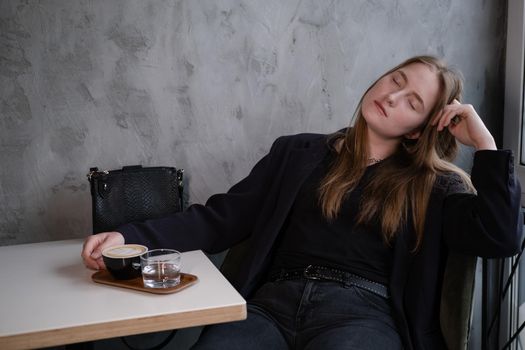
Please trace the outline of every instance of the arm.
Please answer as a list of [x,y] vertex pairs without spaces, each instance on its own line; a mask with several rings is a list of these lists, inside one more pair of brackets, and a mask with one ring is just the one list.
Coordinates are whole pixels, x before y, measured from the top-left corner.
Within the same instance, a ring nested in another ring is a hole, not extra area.
[[476,149],[471,176],[477,195],[465,193],[459,193],[450,188],[450,192],[457,192],[447,196],[444,205],[444,222],[443,227],[445,240],[451,248],[465,253],[487,257],[496,257],[513,255],[519,251],[523,227],[523,219],[520,209],[521,188],[518,180],[514,173],[513,157],[511,151],[498,151],[492,136],[472,106],[467,104],[461,104],[456,100],[451,104],[446,106],[443,111],[433,123],[439,131],[448,128],[449,132],[460,142]]
[[129,243],[141,243],[151,248],[164,247],[173,247],[182,251],[201,249],[211,253],[220,252],[241,241],[250,235],[272,177],[272,168],[277,160],[282,138],[278,138],[274,143],[269,153],[258,162],[248,176],[235,185],[227,193],[212,195],[205,205],[195,204],[189,207],[186,211],[173,214],[168,217],[127,224],[117,228],[117,232],[107,232],[87,237],[83,247],[82,256],[86,265],[92,269],[104,268],[100,252],[105,248],[116,244]]
[[267,168],[271,157],[267,155],[258,163],[247,177],[235,185],[226,193],[213,195],[208,200],[205,205],[195,204],[189,207],[186,211],[163,218],[128,224],[120,227],[116,230],[123,234],[127,243],[139,243],[151,247],[174,247],[183,251],[195,249],[202,249],[211,253],[216,253],[226,249],[245,238],[249,235],[255,222],[259,207],[263,200],[264,191],[267,186]]

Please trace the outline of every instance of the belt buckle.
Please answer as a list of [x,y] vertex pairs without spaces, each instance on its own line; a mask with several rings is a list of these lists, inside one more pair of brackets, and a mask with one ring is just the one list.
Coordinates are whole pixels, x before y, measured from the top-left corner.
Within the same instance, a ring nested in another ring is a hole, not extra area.
[[[312,265],[308,265],[303,272],[303,277],[307,279],[316,280],[320,280],[321,278],[315,275],[314,274],[318,271],[316,271],[314,266]],[[315,271],[310,271],[312,269]]]

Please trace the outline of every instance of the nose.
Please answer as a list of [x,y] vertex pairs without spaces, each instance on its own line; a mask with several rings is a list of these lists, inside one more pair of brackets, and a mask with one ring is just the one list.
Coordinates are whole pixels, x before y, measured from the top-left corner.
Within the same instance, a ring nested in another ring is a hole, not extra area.
[[387,104],[392,107],[393,105],[394,107],[397,102],[398,98],[400,94],[400,91],[394,91],[387,94],[386,99]]

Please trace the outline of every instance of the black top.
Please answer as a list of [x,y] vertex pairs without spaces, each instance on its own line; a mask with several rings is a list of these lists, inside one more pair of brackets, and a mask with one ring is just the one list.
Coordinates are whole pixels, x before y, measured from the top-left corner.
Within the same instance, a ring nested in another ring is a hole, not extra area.
[[355,225],[360,199],[364,185],[376,171],[378,164],[372,165],[367,168],[357,187],[345,197],[339,214],[335,220],[328,220],[323,216],[319,202],[319,190],[320,182],[327,172],[336,153],[330,152],[325,158],[312,172],[302,186],[291,209],[288,224],[283,233],[282,239],[277,247],[273,264],[270,270],[270,275],[277,273],[280,269],[289,269],[302,268],[311,264],[331,267],[344,270],[383,284],[388,284],[393,253],[391,248],[383,242],[380,225],[378,221],[364,227]]

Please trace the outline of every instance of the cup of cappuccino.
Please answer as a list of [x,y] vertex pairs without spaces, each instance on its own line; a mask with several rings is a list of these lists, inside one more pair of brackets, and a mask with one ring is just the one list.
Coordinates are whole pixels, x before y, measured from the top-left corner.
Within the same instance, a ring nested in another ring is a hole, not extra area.
[[103,260],[107,269],[115,279],[123,280],[132,279],[141,276],[141,267],[140,256],[149,250],[146,246],[135,244],[125,244],[123,245],[114,246],[106,248],[102,252]]

